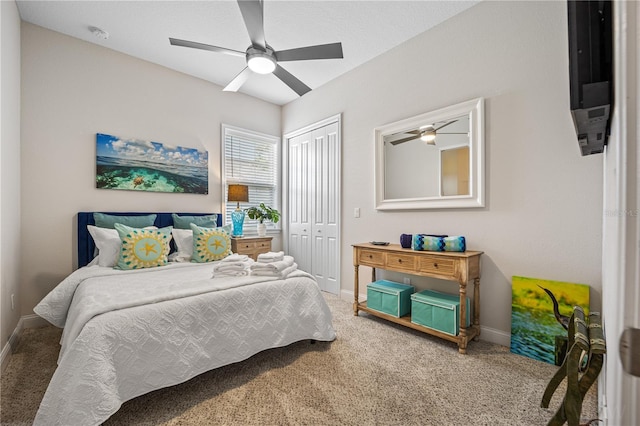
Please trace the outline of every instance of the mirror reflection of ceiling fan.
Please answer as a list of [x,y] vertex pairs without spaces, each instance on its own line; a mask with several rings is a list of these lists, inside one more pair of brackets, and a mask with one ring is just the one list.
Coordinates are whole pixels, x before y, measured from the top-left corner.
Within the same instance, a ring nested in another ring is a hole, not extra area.
[[459,120],[453,120],[443,124],[436,128],[435,125],[431,125],[423,126],[419,129],[410,131],[402,132],[404,134],[409,134],[410,136],[390,141],[388,142],[392,145],[396,145],[414,140],[420,139],[430,145],[435,145],[436,134],[455,134],[464,135],[468,133],[464,132],[463,133],[457,132],[451,133],[437,132],[441,129],[458,121]]
[[246,27],[252,44],[244,52],[191,41],[169,38],[170,45],[206,50],[233,56],[245,57],[247,65],[223,90],[237,92],[253,73],[266,74],[272,73],[293,90],[294,90],[300,97],[312,89],[280,66],[278,62],[320,59],[342,59],[343,55],[341,43],[324,44],[278,51],[274,51],[272,47],[268,45],[265,38],[263,21],[264,13],[262,0],[237,0]]

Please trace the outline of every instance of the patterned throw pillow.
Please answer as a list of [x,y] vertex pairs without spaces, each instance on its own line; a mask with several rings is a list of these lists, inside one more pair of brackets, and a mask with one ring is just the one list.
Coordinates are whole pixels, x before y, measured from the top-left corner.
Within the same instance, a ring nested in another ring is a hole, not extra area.
[[172,227],[168,227],[157,229],[148,229],[134,228],[118,223],[114,225],[122,242],[119,258],[115,268],[124,270],[156,267],[166,265],[168,261],[167,257],[170,249],[171,231]]
[[191,228],[193,232],[193,248],[192,261],[200,263],[209,262],[223,259],[231,254],[231,241],[229,232],[223,228],[206,228],[191,224]]

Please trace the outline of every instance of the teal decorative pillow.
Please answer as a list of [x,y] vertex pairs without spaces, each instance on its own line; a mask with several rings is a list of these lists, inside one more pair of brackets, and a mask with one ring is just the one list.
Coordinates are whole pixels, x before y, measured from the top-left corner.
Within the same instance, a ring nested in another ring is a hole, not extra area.
[[423,251],[445,251],[445,245],[444,238],[439,236],[433,236],[422,234],[414,234],[412,240],[412,246],[414,250]]
[[217,214],[208,215],[200,216],[180,216],[174,213],[173,212],[172,216],[174,228],[181,229],[190,229],[190,224],[192,223],[198,226],[202,227],[215,228],[217,225]]
[[120,254],[115,268],[124,270],[148,268],[166,265],[168,261],[168,256],[170,248],[171,233],[172,227],[168,227],[157,229],[149,229],[135,228],[118,223],[114,224],[122,243]]
[[192,223],[190,226],[193,232],[193,249],[192,260],[199,263],[210,262],[223,259],[231,254],[231,241],[229,232],[222,228],[210,228],[200,227]]
[[95,212],[93,215],[96,227],[115,229],[115,224],[117,223],[136,228],[142,228],[150,226],[153,226],[157,215],[153,214],[140,216],[118,216]]
[[444,250],[451,252],[462,252],[466,251],[466,241],[464,236],[453,236],[449,237],[445,237],[444,240],[445,246]]

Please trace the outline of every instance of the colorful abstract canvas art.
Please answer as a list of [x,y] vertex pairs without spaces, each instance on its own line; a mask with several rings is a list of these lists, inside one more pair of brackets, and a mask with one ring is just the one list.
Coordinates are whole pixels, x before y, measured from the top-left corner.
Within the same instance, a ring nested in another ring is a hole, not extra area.
[[177,146],[172,146],[157,142],[135,139],[128,139],[110,135],[98,133],[96,137],[96,187],[102,189],[181,193],[208,194],[208,152],[192,148]]
[[589,285],[524,277],[512,276],[512,299],[511,352],[556,365],[561,365],[566,351],[567,331],[568,321],[574,306],[581,306],[587,316],[589,312]]

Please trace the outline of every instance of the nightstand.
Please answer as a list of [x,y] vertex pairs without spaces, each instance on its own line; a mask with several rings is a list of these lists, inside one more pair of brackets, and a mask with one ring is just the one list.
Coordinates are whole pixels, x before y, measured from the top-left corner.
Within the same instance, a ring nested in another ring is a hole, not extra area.
[[239,254],[246,254],[254,260],[257,260],[258,254],[265,253],[271,251],[271,241],[273,237],[249,237],[233,238],[232,236],[231,241],[232,252]]

